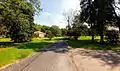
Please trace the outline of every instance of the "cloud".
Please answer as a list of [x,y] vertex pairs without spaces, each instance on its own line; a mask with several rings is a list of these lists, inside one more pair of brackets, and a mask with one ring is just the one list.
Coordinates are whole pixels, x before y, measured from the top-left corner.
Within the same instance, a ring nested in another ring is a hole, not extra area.
[[[42,16],[38,17],[35,17],[37,21],[34,21],[37,23],[38,22],[42,22],[39,24],[44,25],[46,25],[50,26],[55,25],[59,26],[61,28],[65,28],[66,27],[66,23],[64,21],[64,16],[60,14],[54,14],[46,12],[42,13]],[[38,19],[39,20],[37,20],[37,19]]]
[[60,27],[61,28],[65,28],[67,24],[66,23],[64,20],[64,16],[60,14],[57,14],[53,17],[56,19],[52,19],[55,21],[50,25],[56,25]]
[[67,10],[71,9],[76,10],[80,9],[80,1],[78,0],[62,0],[62,8],[63,10]]
[[[58,7],[55,8],[59,8],[59,13],[58,11],[54,13],[53,12],[53,9],[51,9],[52,11],[50,12],[51,11],[47,12],[49,11],[42,12],[39,16],[35,16],[34,19],[35,19],[35,23],[42,24],[42,25],[46,25],[50,26],[55,25],[59,26],[61,28],[65,28],[66,26],[67,25],[63,15],[63,12],[68,11],[71,9],[76,10],[80,9],[79,8],[79,0],[61,0],[62,3],[59,4],[62,4]],[[49,7],[49,8],[53,8],[54,7]],[[46,8],[48,9],[48,7]],[[54,11],[56,11],[55,9]]]

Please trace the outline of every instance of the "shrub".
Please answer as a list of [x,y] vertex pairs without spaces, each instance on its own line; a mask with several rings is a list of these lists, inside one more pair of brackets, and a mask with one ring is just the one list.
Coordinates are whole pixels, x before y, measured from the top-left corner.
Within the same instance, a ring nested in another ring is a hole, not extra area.
[[46,33],[46,37],[47,37],[51,40],[54,36],[50,30],[47,30]]
[[107,43],[109,43],[111,45],[116,45],[118,41],[119,36],[118,31],[112,30],[108,31],[106,31],[106,37]]

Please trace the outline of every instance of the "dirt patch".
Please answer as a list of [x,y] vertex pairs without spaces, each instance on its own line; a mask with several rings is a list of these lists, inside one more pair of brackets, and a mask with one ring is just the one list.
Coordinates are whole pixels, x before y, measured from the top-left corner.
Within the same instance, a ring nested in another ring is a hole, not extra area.
[[96,50],[91,50],[78,48],[77,49],[73,49],[69,50],[68,54],[71,58],[72,56],[72,58],[78,69],[78,71],[120,71],[120,51],[110,51],[112,50],[108,51]]

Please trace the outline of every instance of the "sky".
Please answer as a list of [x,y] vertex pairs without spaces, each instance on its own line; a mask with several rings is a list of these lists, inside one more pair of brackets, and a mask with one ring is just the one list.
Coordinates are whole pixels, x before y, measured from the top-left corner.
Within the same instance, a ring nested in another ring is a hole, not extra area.
[[73,10],[78,10],[80,6],[79,5],[79,0],[40,0],[41,2],[41,8],[44,10],[40,12],[40,15],[38,15],[34,16],[34,22],[37,24],[45,25],[49,26],[56,25],[60,27],[61,28],[65,28],[67,24],[63,15],[64,12],[67,12],[72,9]]

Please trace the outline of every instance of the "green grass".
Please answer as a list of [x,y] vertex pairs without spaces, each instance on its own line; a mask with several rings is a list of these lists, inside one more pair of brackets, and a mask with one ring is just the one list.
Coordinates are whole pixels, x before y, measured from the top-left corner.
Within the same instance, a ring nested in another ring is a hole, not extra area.
[[17,48],[20,49],[32,49],[34,51],[39,51],[40,49],[41,48],[42,48],[47,45],[56,41],[57,40],[51,40],[45,39],[33,38],[31,42],[21,43],[23,44],[18,44]]
[[[53,42],[55,42],[55,40],[49,40],[46,38],[47,39],[33,38],[31,42],[19,43],[15,43],[15,44],[10,42],[10,39],[8,38],[2,38],[1,40],[0,38],[0,43],[4,44],[1,46],[0,47],[0,67],[13,62],[16,60],[24,58],[30,55],[35,52],[39,52],[40,48],[41,48]],[[7,45],[4,45],[5,44]]]
[[[80,40],[67,40],[68,44],[73,48],[82,48],[96,50],[119,50],[120,49],[120,45],[112,46],[104,44],[105,45],[101,45],[97,42],[92,42],[91,39],[93,37],[89,36],[82,36],[78,39]],[[100,37],[98,36],[96,36],[95,39],[96,41],[100,41]]]
[[[91,40],[93,38],[90,36],[81,36],[80,35],[79,40]],[[95,38],[94,36],[95,40],[99,40],[100,38],[100,36],[95,36]]]
[[18,49],[14,47],[9,47],[11,48],[0,48],[0,67],[4,65],[8,64],[15,61],[15,60],[24,58],[31,54],[32,54],[33,51],[30,49],[25,50],[23,49]]
[[0,42],[10,42],[11,39],[9,38],[0,38]]
[[[57,37],[53,38],[52,40],[50,40],[47,38],[42,39],[38,38],[33,38],[31,42],[19,43],[15,43],[15,44],[9,41],[11,40],[8,38],[2,38],[0,39],[0,43],[4,44],[3,43],[7,44],[5,45],[0,46],[0,67],[13,62],[18,59],[21,59],[26,57],[30,55],[35,52],[39,52],[40,48],[41,48],[48,45],[49,44],[55,42],[57,40],[64,39],[64,37]],[[82,36],[78,39],[80,40],[67,40],[68,44],[73,48],[83,48],[87,49],[100,50],[119,50],[120,48],[120,46],[119,45],[115,46],[100,45],[99,43],[93,42],[95,43],[91,42],[91,36]],[[95,39],[97,41],[99,41],[100,37],[98,36],[96,36]]]

